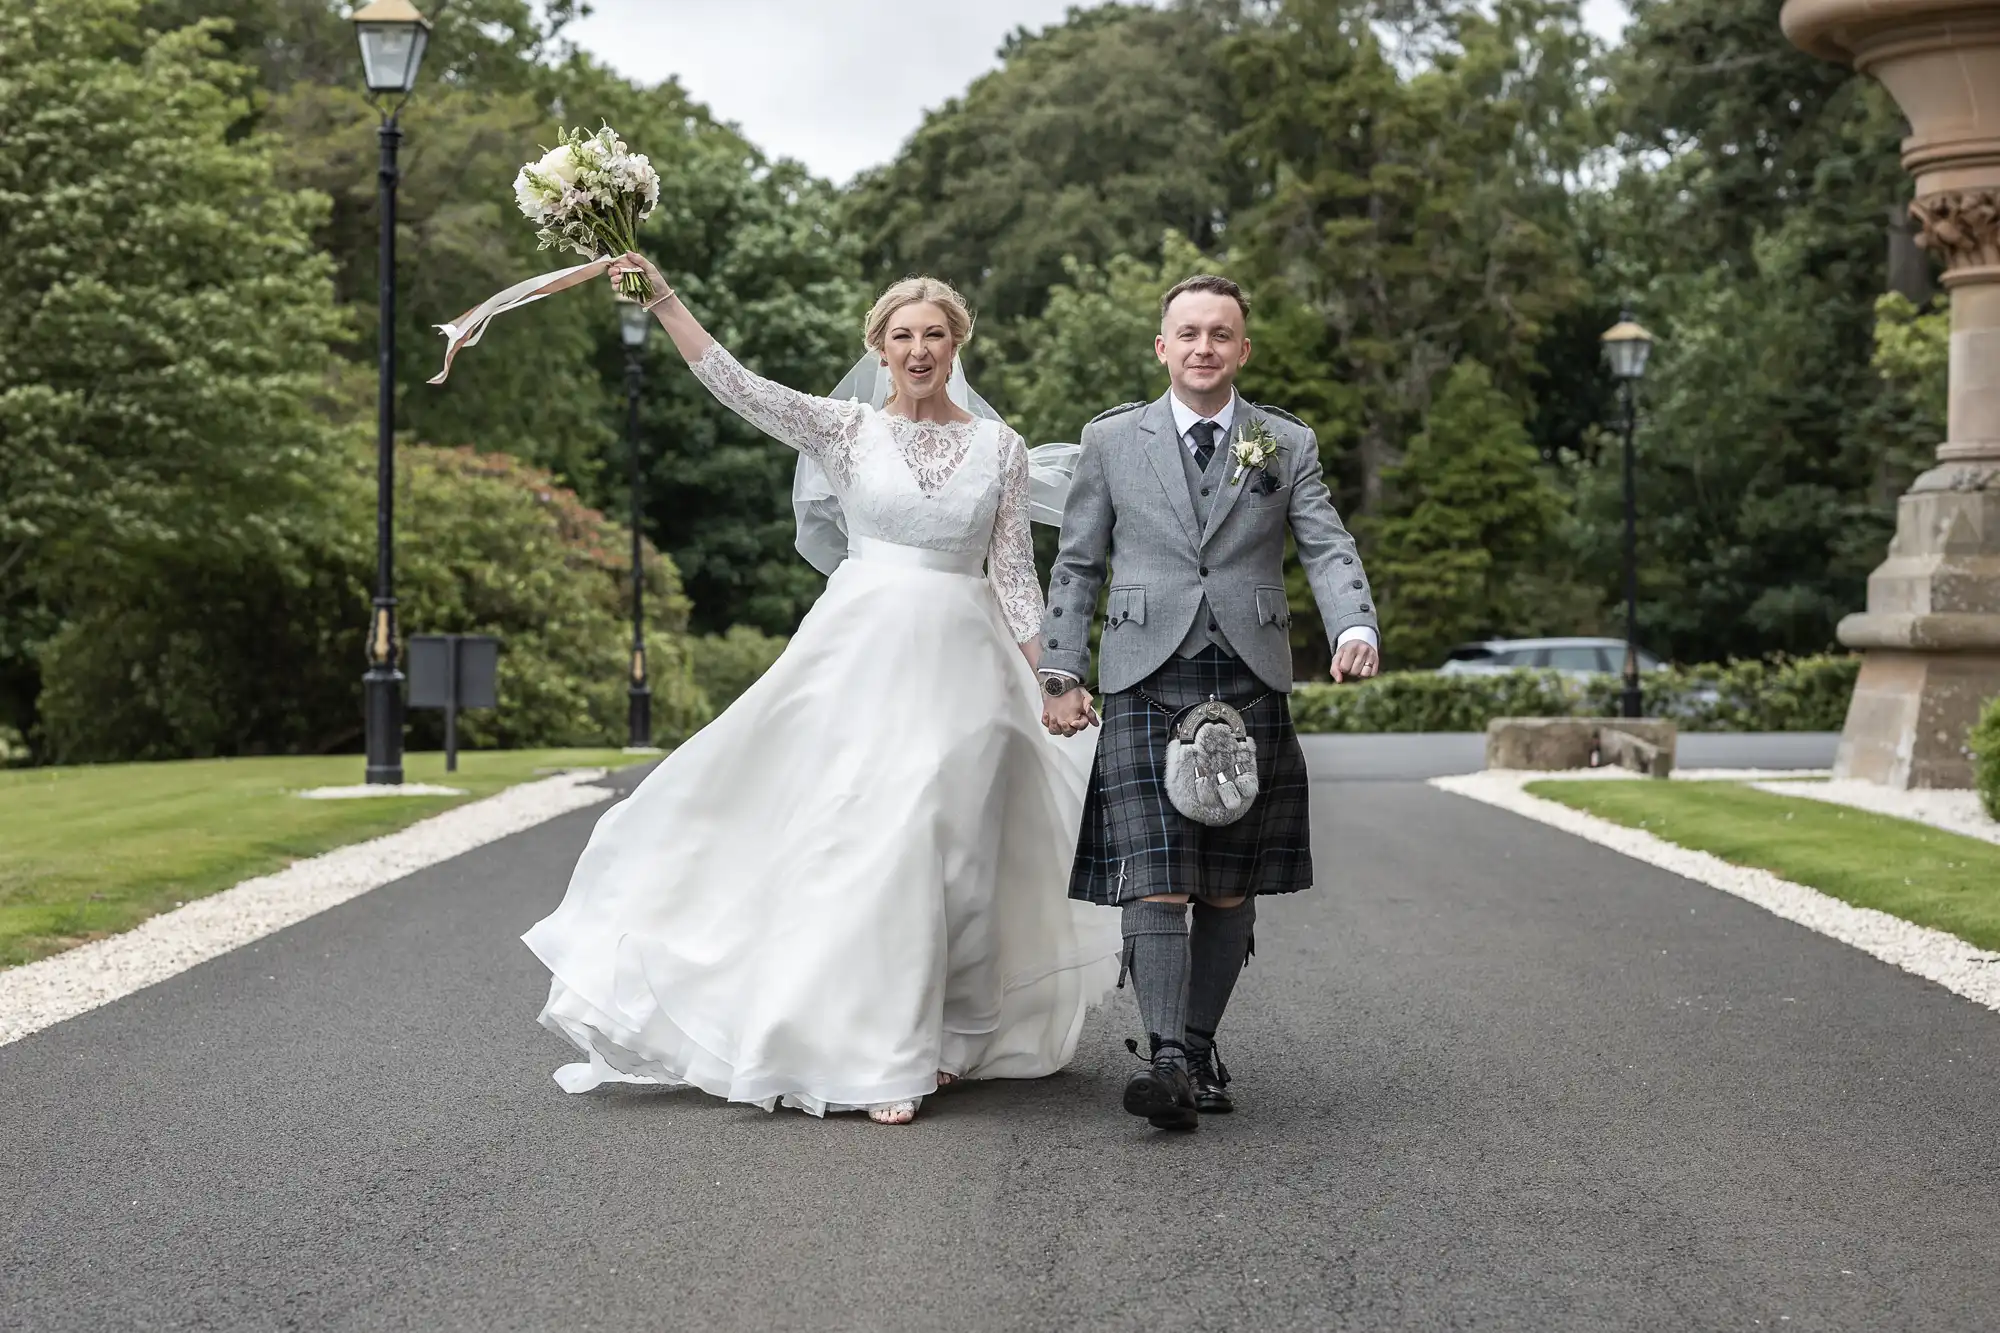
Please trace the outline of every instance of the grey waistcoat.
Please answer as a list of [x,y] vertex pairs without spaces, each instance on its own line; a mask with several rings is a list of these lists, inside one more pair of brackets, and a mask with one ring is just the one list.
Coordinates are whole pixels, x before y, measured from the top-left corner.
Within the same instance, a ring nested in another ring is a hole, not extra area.
[[[1206,472],[1199,469],[1184,436],[1178,440],[1190,498],[1198,521],[1205,526],[1209,520],[1215,497],[1223,488],[1231,467],[1230,445],[1236,434],[1235,423],[1243,418],[1249,408],[1240,402],[1230,431],[1220,437]],[[1186,636],[1176,650],[1177,656],[1193,657],[1212,643],[1232,656],[1236,656],[1204,596]]]

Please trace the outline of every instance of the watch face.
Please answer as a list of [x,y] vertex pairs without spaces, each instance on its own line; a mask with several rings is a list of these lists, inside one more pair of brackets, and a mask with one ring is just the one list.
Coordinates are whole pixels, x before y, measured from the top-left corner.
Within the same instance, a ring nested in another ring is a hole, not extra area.
[[1044,689],[1050,696],[1059,696],[1067,692],[1071,688],[1071,684],[1061,677],[1050,677],[1045,682]]

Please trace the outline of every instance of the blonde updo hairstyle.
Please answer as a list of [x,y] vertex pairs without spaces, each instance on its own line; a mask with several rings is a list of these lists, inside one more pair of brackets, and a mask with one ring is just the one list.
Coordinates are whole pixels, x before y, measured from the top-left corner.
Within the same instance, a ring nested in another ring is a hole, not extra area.
[[878,298],[868,315],[865,326],[865,342],[869,349],[880,355],[884,352],[889,322],[898,311],[910,305],[927,302],[937,305],[944,313],[948,330],[959,351],[972,339],[974,319],[964,298],[948,283],[926,276],[913,276],[891,285]]

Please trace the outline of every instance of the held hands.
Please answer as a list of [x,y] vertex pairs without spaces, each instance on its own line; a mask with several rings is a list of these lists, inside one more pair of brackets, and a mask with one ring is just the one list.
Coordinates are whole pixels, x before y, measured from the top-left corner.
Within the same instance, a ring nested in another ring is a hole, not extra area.
[[1357,637],[1343,645],[1335,652],[1330,673],[1335,682],[1366,679],[1375,676],[1379,670],[1379,653],[1375,646]]
[[1059,696],[1044,698],[1043,724],[1051,735],[1069,737],[1099,723],[1099,718],[1092,705],[1092,697],[1088,690],[1079,685]]

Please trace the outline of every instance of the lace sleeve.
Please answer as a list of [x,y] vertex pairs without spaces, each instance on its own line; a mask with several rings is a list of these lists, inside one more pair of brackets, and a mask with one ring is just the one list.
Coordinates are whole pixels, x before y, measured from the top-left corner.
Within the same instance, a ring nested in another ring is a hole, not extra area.
[[849,477],[849,462],[864,407],[858,402],[814,397],[758,376],[745,368],[718,342],[689,365],[696,377],[727,407],[762,431],[820,463],[831,477],[844,483]]
[[988,557],[988,577],[1012,635],[1018,643],[1037,637],[1043,620],[1044,604],[1036,570],[1029,521],[1030,472],[1024,443],[1019,435],[1002,427],[1002,489]]

